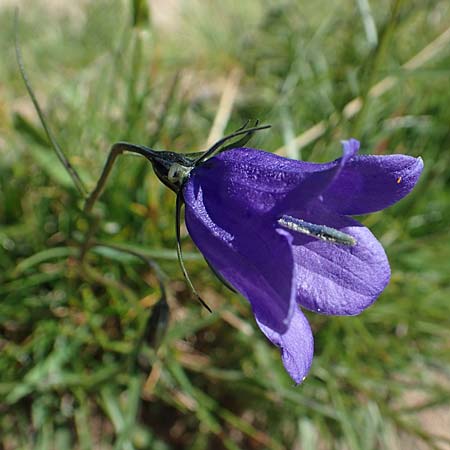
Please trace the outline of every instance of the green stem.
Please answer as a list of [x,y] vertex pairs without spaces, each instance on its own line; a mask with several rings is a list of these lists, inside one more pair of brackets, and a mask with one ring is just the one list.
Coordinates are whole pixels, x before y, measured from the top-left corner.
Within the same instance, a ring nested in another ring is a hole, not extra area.
[[107,180],[118,156],[127,151],[148,157],[151,149],[145,149],[137,145],[121,142],[117,142],[111,148],[107,160],[102,171],[102,173],[94,189],[87,198],[83,209],[86,214],[90,214],[95,203],[98,199],[103,191]]

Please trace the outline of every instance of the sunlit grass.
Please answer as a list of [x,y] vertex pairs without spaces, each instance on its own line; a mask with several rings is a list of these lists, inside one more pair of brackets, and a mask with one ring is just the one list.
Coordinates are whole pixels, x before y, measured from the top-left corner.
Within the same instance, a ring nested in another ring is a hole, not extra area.
[[[360,12],[366,2],[256,2],[196,2],[178,10],[164,27],[144,15],[133,25],[130,2],[102,0],[48,15],[42,5],[21,8],[20,35],[27,71],[59,143],[90,189],[94,186],[112,142],[127,140],[160,149],[187,151],[204,149],[229,75],[239,70],[239,85],[225,129],[234,130],[250,117],[273,125],[272,131],[259,134],[251,145],[273,151],[283,146],[290,155],[321,162],[340,156],[339,140],[354,135],[367,153],[404,153],[425,158],[425,172],[414,193],[392,208],[364,219],[386,248],[393,271],[391,284],[375,305],[360,316],[351,318],[308,315],[315,333],[316,357],[306,383],[296,388],[282,367],[278,350],[268,344],[255,325],[248,303],[219,284],[186,236],[183,243],[191,277],[215,311],[211,316],[196,303],[182,280],[175,253],[174,196],[156,180],[149,165],[139,158],[121,157],[95,211],[101,217],[94,239],[141,251],[158,262],[166,276],[171,322],[159,321],[159,335],[146,325],[148,316],[156,314],[160,292],[155,274],[138,258],[110,249],[95,247],[81,265],[78,256],[90,222],[80,211],[82,202],[48,144],[18,75],[13,48],[13,9],[0,8],[0,227],[0,442],[7,449],[137,448],[373,449],[405,448],[405,436],[428,448],[437,448],[449,432],[436,421],[423,422],[423,410],[442,416],[442,407],[449,406],[450,276],[449,220],[450,110],[448,43],[414,71],[401,66],[450,27],[450,9],[445,1],[371,2],[369,16]],[[397,80],[385,94],[371,97],[362,110],[350,119],[342,111],[357,95],[365,99],[372,85],[390,75]],[[324,128],[319,138],[298,146],[293,139],[322,120]],[[376,43],[367,28],[371,20],[376,27]]]

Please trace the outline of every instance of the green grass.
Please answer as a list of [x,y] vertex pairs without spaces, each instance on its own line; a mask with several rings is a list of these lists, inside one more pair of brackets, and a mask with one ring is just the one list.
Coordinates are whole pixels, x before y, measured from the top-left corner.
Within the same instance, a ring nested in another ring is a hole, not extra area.
[[[403,153],[423,157],[426,169],[416,190],[399,204],[363,219],[384,244],[392,265],[392,281],[375,305],[357,317],[327,317],[308,314],[314,330],[316,350],[312,370],[304,384],[296,388],[282,367],[278,352],[257,329],[247,302],[217,283],[187,235],[183,242],[190,275],[215,312],[209,315],[194,300],[182,278],[175,254],[174,195],[161,185],[146,162],[130,156],[121,157],[96,208],[95,240],[138,250],[157,261],[165,275],[171,321],[167,319],[155,273],[138,258],[112,249],[93,247],[81,265],[78,255],[92,220],[81,213],[82,201],[50,148],[18,74],[13,47],[13,9],[0,7],[0,322],[0,447],[7,449],[283,449],[395,449],[407,435],[428,448],[439,448],[446,432],[421,423],[421,415],[449,405],[450,359],[450,234],[450,132],[450,55],[448,41],[432,58],[410,71],[401,66],[450,27],[450,9],[446,1],[370,1],[371,13],[360,13],[367,1],[189,1],[168,30],[156,26],[144,7],[133,22],[133,6],[146,3],[102,0],[50,14],[38,3],[20,10],[20,38],[27,71],[59,144],[90,189],[95,185],[111,143],[127,140],[161,149],[184,151],[205,149],[226,79],[233,70],[240,72],[240,85],[226,129],[235,130],[249,117],[274,125],[271,131],[258,134],[251,145],[273,151],[285,145],[289,155],[318,162],[339,157],[339,139],[352,136],[360,139],[365,153]],[[326,121],[321,137],[300,147],[291,139],[321,121]],[[387,76],[396,76],[397,83],[383,96],[370,97],[370,87]],[[367,100],[360,112],[350,119],[342,113],[346,104],[358,95]],[[410,403],[411,392],[420,393],[420,402]]]

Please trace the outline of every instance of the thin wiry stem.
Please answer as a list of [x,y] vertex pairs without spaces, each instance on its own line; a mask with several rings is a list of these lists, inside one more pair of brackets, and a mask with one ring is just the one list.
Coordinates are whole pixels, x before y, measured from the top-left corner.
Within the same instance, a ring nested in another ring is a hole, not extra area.
[[79,260],[83,261],[87,252],[92,245],[92,239],[94,236],[98,226],[98,217],[91,214],[94,204],[100,196],[103,190],[116,160],[118,156],[127,151],[145,156],[149,156],[152,150],[138,145],[131,144],[124,142],[118,142],[112,146],[98,182],[93,190],[86,199],[83,211],[89,216],[88,230],[80,250]]
[[185,279],[193,293],[199,302],[212,314],[212,310],[200,296],[193,285],[192,281],[190,279],[183,261],[182,249],[181,244],[181,210],[183,203],[183,198],[180,190],[176,197],[176,231],[177,249],[177,253],[178,261],[182,270]]
[[16,9],[14,25],[15,43],[15,51],[18,68],[28,93],[31,99],[47,137],[59,160],[66,170],[71,178],[77,190],[82,197],[87,196],[87,191],[78,173],[71,164],[65,155],[63,151],[57,142],[46,121],[45,116],[39,104],[32,88],[25,70],[21,51],[19,46],[18,31],[18,9]]
[[91,192],[86,200],[84,207],[84,212],[89,213],[91,212],[95,202],[100,196],[103,190],[106,183],[108,177],[114,165],[116,158],[125,151],[123,147],[119,145],[114,144],[111,148],[107,159],[100,177],[93,191]]
[[117,157],[126,151],[139,154],[143,156],[149,156],[150,150],[138,145],[131,144],[124,142],[118,142],[112,146],[100,177],[93,191],[89,195],[85,202],[84,209],[84,213],[90,213],[96,200],[100,197]]

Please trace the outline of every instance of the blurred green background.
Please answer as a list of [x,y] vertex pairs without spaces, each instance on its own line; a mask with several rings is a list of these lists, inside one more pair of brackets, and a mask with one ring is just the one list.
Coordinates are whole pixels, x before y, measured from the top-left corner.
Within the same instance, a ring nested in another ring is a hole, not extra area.
[[[315,0],[223,0],[149,1],[85,0],[77,2],[1,0],[0,13],[0,448],[5,449],[341,449],[450,449],[450,235],[450,4],[443,0]],[[205,149],[208,143],[239,126],[249,117],[274,126],[254,138],[252,146],[305,160],[326,161],[340,156],[339,139],[357,137],[365,153],[402,153],[425,158],[425,172],[412,195],[387,210],[362,219],[386,247],[393,271],[391,283],[375,305],[357,317],[326,317],[308,313],[315,335],[315,357],[310,376],[297,388],[283,369],[279,353],[258,330],[246,301],[221,287],[183,230],[186,263],[196,285],[215,312],[209,315],[193,298],[183,279],[175,256],[174,195],[157,181],[149,164],[137,157],[122,156],[96,208],[96,222],[82,214],[80,197],[50,147],[18,73],[14,52],[14,5],[20,4],[20,41],[28,74],[55,136],[88,187],[93,188],[112,142],[127,140],[160,149],[185,152]],[[160,264],[167,289],[167,311],[154,271],[143,260],[112,248],[111,244],[138,251]],[[90,232],[93,245],[81,263],[78,253]]]

